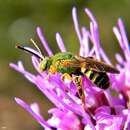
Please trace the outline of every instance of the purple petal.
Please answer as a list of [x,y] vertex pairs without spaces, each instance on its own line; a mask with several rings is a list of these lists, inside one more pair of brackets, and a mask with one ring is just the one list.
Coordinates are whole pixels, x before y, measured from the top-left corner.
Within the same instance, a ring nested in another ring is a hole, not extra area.
[[64,43],[60,34],[61,33],[56,33],[56,40],[58,45],[61,52],[66,52],[66,47],[65,49]]
[[124,126],[124,130],[129,130],[130,128],[130,112],[128,110],[127,115],[127,116]]
[[[82,40],[83,45],[80,46],[80,55],[86,57],[88,56],[89,50],[89,35],[90,35],[88,30],[84,27],[82,27],[82,31],[81,29],[83,37]],[[82,51],[83,51],[83,52],[82,53]]]
[[128,58],[130,55],[129,49],[129,45],[125,30],[125,28],[121,19],[118,19],[118,22],[119,30],[118,27],[114,27],[113,30],[114,34],[115,33],[117,40],[118,40],[121,47],[125,55],[125,57],[129,62],[129,58]]
[[26,71],[25,70],[21,61],[20,62],[19,60],[18,65],[11,63],[10,62],[10,67],[19,72],[23,74],[30,82],[35,83],[35,76],[32,74]]
[[96,128],[92,128],[90,124],[87,124],[84,129],[85,130],[96,130]]
[[39,28],[41,27],[37,27],[36,30],[37,34],[39,37],[42,43],[45,48],[45,49],[50,57],[51,56],[53,55],[53,54],[50,48],[49,47],[47,42],[43,34],[41,29]]
[[43,119],[41,115],[38,114],[34,111],[33,110],[31,107],[22,100],[18,98],[15,98],[15,101],[22,107],[30,113],[41,125],[42,126],[45,128],[48,127],[46,128],[51,128],[49,124]]
[[87,8],[85,8],[85,12],[89,17],[92,22],[97,24],[96,20],[94,16],[91,11]]
[[122,56],[118,53],[117,52],[115,56],[116,58],[119,63],[119,64],[124,65],[124,61]]
[[79,27],[77,15],[77,11],[75,7],[73,7],[72,12],[72,16],[74,24],[74,27],[77,34],[78,40],[79,38],[80,45],[82,45],[82,38],[81,33]]
[[121,130],[122,129],[123,117],[121,116],[115,116],[107,114],[99,114],[97,118],[96,127],[97,130],[104,130],[102,129],[111,130]]
[[98,28],[97,24],[95,24],[91,22],[90,25],[91,36],[93,44],[94,44],[96,56],[98,60],[99,59],[100,61],[100,57],[99,53],[100,49],[99,44],[100,44],[99,42],[99,38],[98,34],[99,36],[98,32]]
[[130,55],[129,47],[129,43],[127,37],[126,30],[125,32],[125,27],[121,18],[118,19],[118,24],[122,38],[125,48],[127,55]]
[[60,78],[58,78],[54,75],[53,75],[49,77],[49,81],[55,86],[60,89],[58,90],[62,90],[59,92],[62,93],[63,97],[64,97],[68,98],[70,102],[75,104],[75,108],[76,107],[76,103],[78,108],[80,106],[69,96],[66,91],[67,90],[66,86],[67,87]]
[[114,107],[113,102],[113,101],[110,90],[108,89],[104,91],[105,97],[106,95],[107,101],[108,101],[110,106],[113,107]]
[[40,109],[38,103],[32,103],[30,106],[33,111],[38,115],[40,115]]
[[[69,106],[69,104],[68,104],[61,99],[63,98],[60,98],[57,94],[55,90],[51,89],[47,89],[47,86],[50,86],[52,84],[49,82],[44,82],[46,81],[41,78],[41,80],[39,79],[37,79],[36,84],[37,86],[40,90],[41,91],[47,96],[45,97],[48,97],[51,101],[53,103],[59,108],[62,106],[63,107],[81,116],[82,116],[82,110],[74,107],[73,106]],[[39,76],[38,76],[39,78],[41,77]]]
[[[76,115],[70,111],[63,111],[59,109],[54,108],[53,110],[52,108],[50,112],[54,115],[48,120],[48,123],[53,125],[55,127],[62,130],[81,130],[81,126],[80,121]],[[73,123],[69,123],[72,121],[73,121]]]
[[97,116],[97,115],[102,113],[103,115],[103,113],[106,114],[111,114],[111,107],[109,106],[100,106],[102,107],[98,107],[95,112],[96,116]]
[[124,71],[122,71],[119,75],[115,77],[116,76],[110,75],[110,79],[112,84],[112,88],[118,92],[120,91],[124,91],[126,88],[125,89],[125,84],[126,76]]
[[119,29],[115,26],[114,28],[113,26],[113,31],[116,37],[119,42],[120,46],[121,46],[122,50],[125,49],[122,39],[121,35],[120,34]]
[[50,87],[50,88],[53,86],[44,79],[43,81],[43,78],[41,76],[37,76],[36,80],[36,84],[39,90],[49,99],[52,103],[58,107],[59,107],[59,102],[54,98],[52,92],[51,94],[50,90],[46,89]]
[[39,72],[40,74],[41,70],[39,68],[39,63],[40,61],[34,56],[32,56],[32,63],[37,72]]
[[17,71],[22,72],[20,71],[24,71],[24,67],[22,61],[18,61],[17,64],[19,65],[17,65],[13,63],[8,64],[11,66],[9,67],[11,67]]
[[89,56],[93,56],[94,54],[95,48],[93,46],[88,55]]
[[102,48],[100,46],[100,54],[102,58],[106,63],[111,64],[112,64],[110,60]]
[[100,59],[99,50],[100,52],[100,44],[99,46],[100,42],[99,33],[98,26],[97,22],[91,11],[89,9],[85,8],[85,11],[86,13],[89,17],[91,21],[90,24],[90,30],[91,34],[90,34],[92,39],[91,40],[93,41],[95,48],[96,55],[97,59]]
[[117,115],[122,115],[123,110],[125,110],[125,105],[116,105],[114,108]]

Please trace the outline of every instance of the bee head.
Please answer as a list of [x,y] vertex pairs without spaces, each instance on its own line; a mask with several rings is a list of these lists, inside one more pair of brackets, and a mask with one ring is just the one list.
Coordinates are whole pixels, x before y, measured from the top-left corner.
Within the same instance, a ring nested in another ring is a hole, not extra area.
[[31,39],[30,40],[33,44],[37,50],[36,52],[35,50],[28,48],[30,47],[24,47],[17,45],[16,44],[16,48],[17,48],[26,52],[33,55],[39,59],[40,61],[39,66],[39,70],[42,71],[43,71],[50,67],[51,63],[51,61],[49,57],[44,57],[41,51],[35,42]]
[[45,70],[49,67],[49,60],[50,62],[49,57],[46,57],[40,61],[39,67],[40,71],[44,71]]

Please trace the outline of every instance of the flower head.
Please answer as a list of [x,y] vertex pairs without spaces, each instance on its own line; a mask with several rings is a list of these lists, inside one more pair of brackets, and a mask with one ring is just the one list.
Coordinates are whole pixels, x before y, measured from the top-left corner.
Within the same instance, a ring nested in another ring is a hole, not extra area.
[[[39,51],[26,47],[24,49],[31,51],[33,55],[32,58],[32,63],[34,67],[38,73],[37,74],[33,74],[25,69],[21,61],[18,61],[18,64],[11,63],[10,66],[17,71],[21,73],[31,82],[36,85],[37,88],[54,104],[55,108],[53,108],[48,111],[53,116],[46,121],[41,115],[40,110],[37,103],[29,105],[19,98],[15,98],[16,102],[25,109],[47,130],[93,130],[113,130],[130,129],[130,95],[129,97],[130,89],[130,62],[129,58],[130,54],[128,40],[126,34],[124,25],[121,19],[119,17],[118,22],[118,26],[114,27],[113,30],[118,40],[125,57],[125,59],[118,53],[115,54],[118,63],[116,67],[120,70],[120,74],[108,74],[111,83],[111,87],[106,90],[102,90],[92,83],[86,76],[82,75],[81,76],[82,83],[80,87],[82,88],[82,96],[77,95],[80,90],[72,79],[63,79],[62,74],[58,72],[53,74],[53,73],[48,76],[48,70],[42,71],[42,73],[39,69],[39,65],[42,61],[38,59],[43,57]],[[102,47],[101,47],[99,35],[98,24],[95,18],[89,9],[85,8],[85,12],[90,19],[90,30],[86,29],[86,27],[79,28],[77,14],[75,6],[72,10],[72,15],[75,29],[80,45],[79,55],[84,57],[93,56],[98,60],[102,60],[108,64],[112,64],[110,60],[105,53]],[[47,42],[40,28],[37,27],[36,31],[44,47],[47,52],[49,57],[51,57],[54,55],[52,51],[49,47]],[[66,52],[67,50],[64,45],[64,43],[60,34],[61,33],[56,33],[56,40],[58,45],[61,52]],[[116,96],[113,96],[113,92],[116,93]],[[75,74],[71,76],[75,78]]]

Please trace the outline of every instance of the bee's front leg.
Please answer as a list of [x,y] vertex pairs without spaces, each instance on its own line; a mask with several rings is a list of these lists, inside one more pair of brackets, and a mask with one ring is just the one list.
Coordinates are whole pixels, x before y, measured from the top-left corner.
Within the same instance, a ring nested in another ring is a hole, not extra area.
[[53,74],[55,74],[57,71],[56,67],[53,65],[51,65],[48,71],[48,73],[46,77],[44,78],[47,80],[48,80],[50,75]]
[[57,71],[57,70],[56,66],[52,65],[51,65],[49,69],[49,73],[52,74],[56,73]]
[[72,80],[71,74],[70,76],[68,73],[64,73],[61,78],[62,78],[63,81],[65,81],[65,79],[70,80]]

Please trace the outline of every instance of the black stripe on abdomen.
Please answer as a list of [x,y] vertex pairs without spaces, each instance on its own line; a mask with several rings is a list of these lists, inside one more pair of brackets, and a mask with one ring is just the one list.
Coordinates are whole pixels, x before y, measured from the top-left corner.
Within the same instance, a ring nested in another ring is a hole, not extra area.
[[87,70],[86,69],[85,74],[90,80],[92,80],[96,73],[94,73],[96,72],[91,70]]
[[97,87],[100,87],[102,89],[107,89],[109,87],[110,83],[109,78],[106,73],[101,73],[100,75],[102,78],[100,80],[97,85],[99,86]]
[[93,71],[91,70],[86,70],[86,74],[85,75],[96,85],[98,85],[96,86],[102,89],[107,89],[109,86],[110,85],[109,78],[106,73]]

